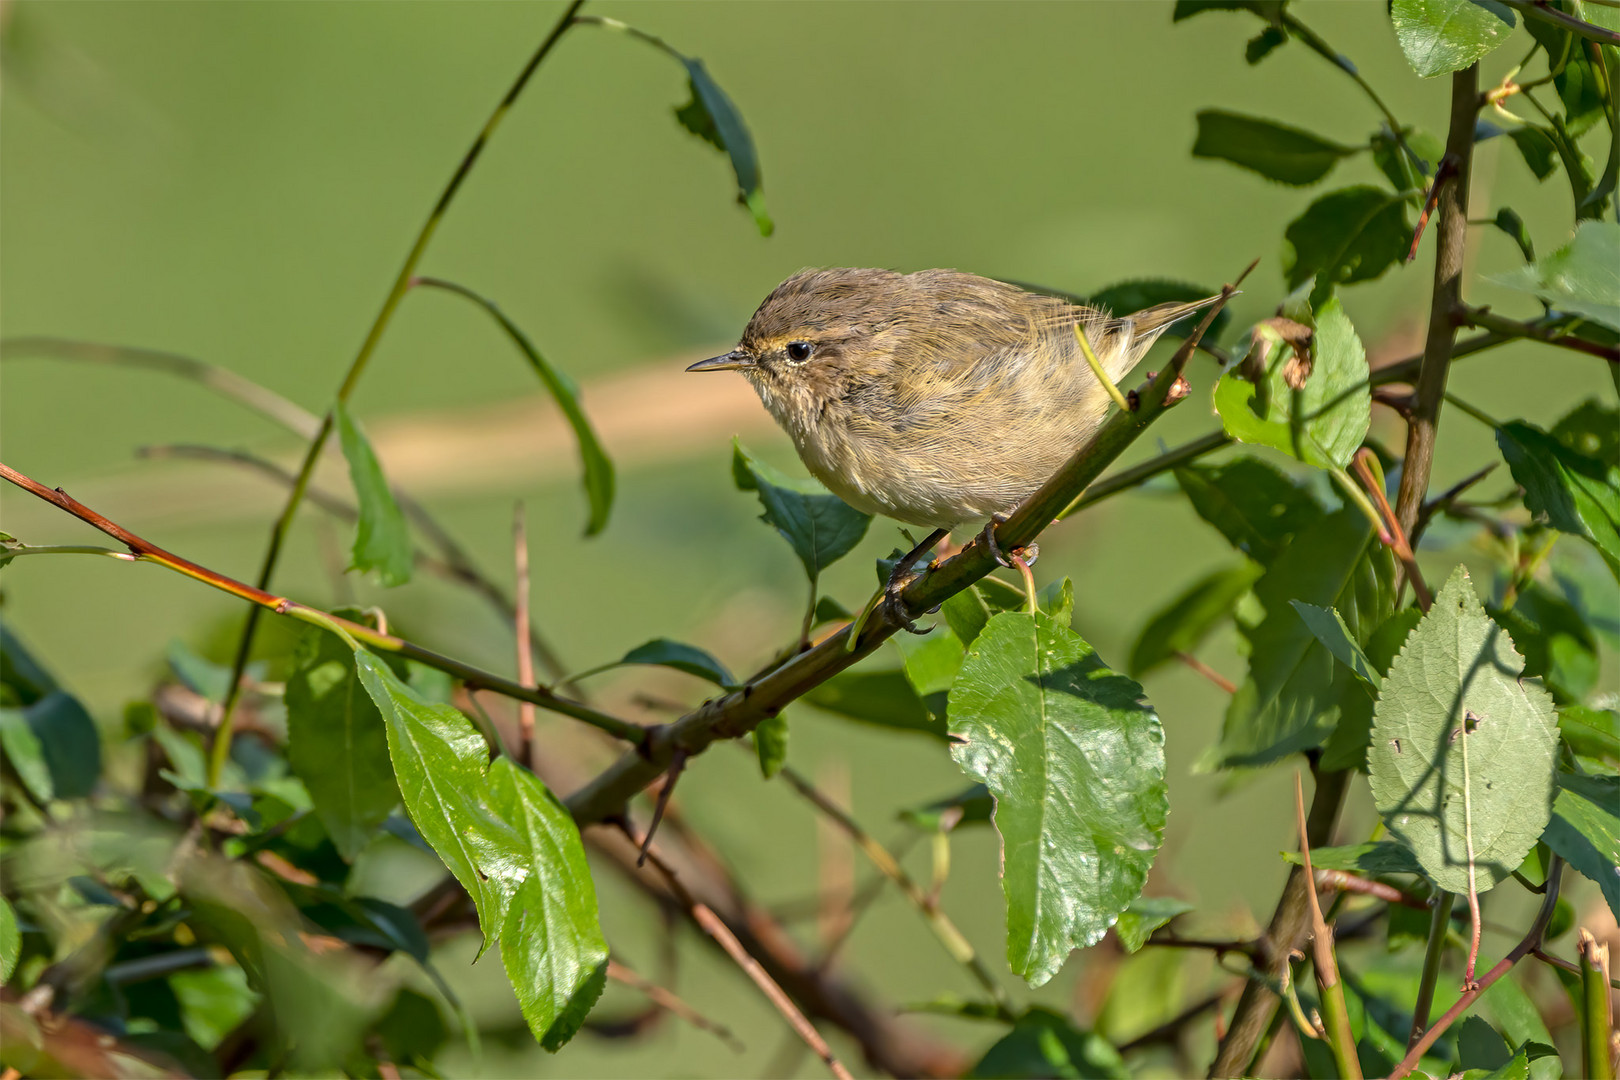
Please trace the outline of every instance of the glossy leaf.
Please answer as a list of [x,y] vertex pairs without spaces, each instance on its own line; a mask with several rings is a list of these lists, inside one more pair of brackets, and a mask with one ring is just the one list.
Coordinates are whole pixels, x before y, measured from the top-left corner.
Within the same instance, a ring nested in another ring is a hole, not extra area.
[[1238,602],[1251,588],[1264,569],[1255,562],[1246,561],[1238,565],[1219,570],[1197,582],[1150,619],[1140,634],[1132,650],[1128,671],[1134,679],[1183,654],[1191,654],[1213,628],[1233,614]]
[[1511,8],[1494,0],[1393,0],[1391,14],[1399,44],[1415,72],[1425,78],[1451,73],[1467,67],[1506,41],[1517,23]]
[[862,722],[882,727],[927,733],[943,739],[946,735],[944,720],[930,715],[903,672],[897,669],[844,672],[804,694],[803,700],[819,708]]
[[1264,566],[1270,564],[1294,536],[1321,518],[1324,510],[1313,496],[1271,465],[1250,455],[1215,466],[1191,465],[1175,469],[1176,479],[1196,512],[1219,531],[1237,549]]
[[1335,190],[1316,200],[1286,228],[1282,262],[1290,289],[1317,279],[1312,295],[1313,306],[1319,305],[1335,285],[1374,280],[1403,259],[1408,252],[1413,230],[1406,220],[1406,195],[1367,184]]
[[319,627],[306,627],[295,654],[295,666],[285,685],[289,763],[307,790],[316,812],[338,852],[349,862],[370,842],[401,798],[390,759],[386,727],[380,712],[356,673],[353,651],[339,638]]
[[407,809],[416,828],[474,898],[486,946],[498,937],[504,964],[532,1033],[545,1049],[554,1051],[572,1037],[605,983],[606,947],[598,924],[596,899],[577,828],[561,803],[534,776],[501,757],[490,765],[488,747],[467,718],[450,706],[425,701],[377,658],[362,649],[354,654],[360,678],[387,723],[389,749]]
[[101,751],[99,734],[91,717],[78,700],[62,690],[53,690],[26,707],[0,709],[0,742],[27,787],[41,800],[83,798],[91,794],[101,773]]
[[734,171],[738,190],[738,200],[747,207],[754,218],[762,236],[771,236],[774,226],[764,204],[761,176],[756,148],[744,121],[729,97],[708,73],[702,61],[694,58],[679,57],[687,70],[691,99],[687,104],[677,109],[675,115],[683,126],[727,155]]
[[1203,763],[1208,766],[1260,765],[1321,744],[1340,722],[1347,700],[1367,699],[1361,683],[1316,639],[1291,601],[1338,609],[1356,636],[1380,622],[1391,605],[1390,585],[1391,565],[1386,549],[1369,550],[1371,527],[1356,510],[1344,509],[1323,519],[1301,534],[1256,583],[1254,592],[1266,614],[1261,622],[1246,633],[1250,643],[1250,671],[1228,705],[1220,741]]
[[660,637],[628,651],[619,663],[625,665],[646,665],[668,667],[706,680],[726,689],[738,686],[736,679],[722,663],[707,652],[694,646]]
[[850,551],[865,536],[871,517],[856,510],[812,481],[793,481],[753,458],[738,443],[734,443],[733,476],[738,489],[756,492],[764,509],[762,520],[773,527],[790,543],[812,582],[817,580],[822,570]]
[[1011,969],[1035,986],[1045,983],[1073,950],[1096,943],[1140,890],[1162,838],[1168,806],[1164,778],[1163,731],[1157,716],[1140,701],[1140,686],[1107,668],[1080,637],[1045,614],[996,614],[971,646],[950,694],[949,717],[953,756],[968,775],[985,782],[996,798],[995,824],[1003,840],[1003,887],[1007,902],[1008,958]]
[[[1314,868],[1348,871],[1374,877],[1389,874],[1404,873],[1419,874],[1424,871],[1411,852],[1401,844],[1391,841],[1378,841],[1354,845],[1314,848],[1310,851]],[[1303,866],[1303,858],[1298,852],[1284,851],[1284,861]]]
[[1613,913],[1620,919],[1620,776],[1583,776],[1560,772],[1557,778],[1558,789],[1551,819],[1548,823],[1543,838],[1550,848],[1583,875],[1598,884]]
[[1368,432],[1372,410],[1365,350],[1336,296],[1319,310],[1309,364],[1301,382],[1301,360],[1290,345],[1275,346],[1258,385],[1242,377],[1236,369],[1228,370],[1216,385],[1215,404],[1228,433],[1243,442],[1269,446],[1322,469],[1346,468]]
[[1516,480],[1525,489],[1524,502],[1527,509],[1561,531],[1583,537],[1593,544],[1616,575],[1620,578],[1620,468],[1572,452],[1547,433],[1523,421],[1513,421],[1497,429],[1496,441]]
[[1078,1028],[1066,1016],[1038,1006],[1029,1008],[965,1075],[970,1080],[1035,1080],[1052,1077],[1075,1078],[1082,1080],[1127,1080],[1130,1073],[1119,1053],[1105,1038]]
[[544,1050],[555,1052],[575,1035],[605,986],[608,950],[599,926],[596,897],[579,832],[566,808],[535,776],[502,757],[488,768],[488,797],[491,809],[512,825],[517,844],[503,854],[523,871],[501,886],[510,889],[500,930],[502,958],[527,1023]]
[[1585,317],[1614,330],[1620,330],[1620,223],[1585,220],[1567,244],[1537,260],[1531,265],[1494,278],[1498,284],[1534,294],[1558,310]]
[[757,757],[763,777],[769,779],[775,776],[785,763],[789,744],[789,727],[785,715],[777,714],[761,721],[755,728],[752,734]]
[[1202,110],[1197,113],[1198,132],[1192,156],[1227,160],[1277,182],[1297,186],[1313,184],[1326,176],[1340,160],[1356,153],[1359,149],[1332,142],[1306,131],[1265,119],[1217,110]]
[[14,910],[9,902],[4,897],[0,897],[0,984],[10,979],[20,957],[21,943],[21,935]]
[[1391,835],[1411,850],[1431,880],[1447,891],[1466,894],[1470,887],[1468,834],[1471,830],[1476,888],[1486,891],[1510,875],[1541,836],[1551,810],[1557,733],[1551,698],[1538,684],[1522,679],[1523,663],[1505,633],[1486,616],[1465,569],[1456,569],[1388,672],[1378,704],[1368,759],[1374,801]]
[[1143,947],[1154,931],[1166,925],[1177,916],[1193,910],[1195,905],[1182,900],[1164,897],[1151,898],[1139,897],[1129,904],[1116,923],[1115,929],[1121,945],[1127,953],[1136,953]]
[[402,585],[410,580],[414,560],[412,544],[404,517],[394,499],[379,462],[369,443],[342,403],[336,403],[334,409],[342,450],[347,462],[359,509],[359,518],[353,547],[351,568],[365,572],[375,571],[381,584],[388,587]]

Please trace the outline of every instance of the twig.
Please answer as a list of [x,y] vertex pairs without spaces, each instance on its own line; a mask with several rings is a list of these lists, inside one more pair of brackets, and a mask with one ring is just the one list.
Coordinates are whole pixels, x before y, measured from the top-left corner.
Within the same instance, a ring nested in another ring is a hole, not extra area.
[[166,551],[105,518],[58,489],[50,489],[0,462],[0,478],[54,505],[126,545],[138,561],[155,563],[252,603],[255,607],[326,627],[339,629],[372,648],[394,653],[451,674],[473,688],[485,689],[578,719],[635,745],[646,739],[646,728],[536,687],[528,687],[425,648],[407,640],[334,616],[315,608],[241,582]]
[[[469,554],[416,500],[396,486],[390,491],[402,512],[440,553],[437,557],[418,547],[413,556],[418,567],[467,587],[485,599],[504,621],[515,621],[516,603],[478,567]],[[162,459],[177,458],[227,463],[247,468],[289,487],[296,479],[292,472],[271,461],[245,451],[197,444],[169,444],[138,448],[137,457]],[[337,496],[311,487],[306,490],[306,499],[327,512],[351,524],[359,518],[356,506]],[[529,641],[534,654],[553,677],[561,679],[566,673],[556,651],[530,622]]]
[[684,769],[688,755],[683,751],[677,749],[672,758],[666,776],[655,803],[654,811],[645,834],[637,861],[638,868],[645,864],[648,858],[652,842],[659,825],[665,814],[679,777]]
[[1529,17],[1553,24],[1578,36],[1604,45],[1615,46],[1620,45],[1620,33],[1573,17],[1547,4],[1545,0],[1504,0],[1508,5]]
[[[524,504],[520,500],[514,504],[513,531],[515,588],[514,593],[514,620],[518,682],[526,687],[535,685],[533,656],[531,648],[529,557]],[[535,767],[534,731],[536,719],[535,705],[528,702],[519,702],[520,761],[531,770]]]
[[[1582,974],[1580,967],[1576,964],[1545,952],[1542,948],[1531,949],[1530,955],[1550,965],[1576,975]],[[1620,989],[1620,979],[1610,977],[1609,984],[1612,989]]]
[[1178,651],[1175,655],[1180,662],[1229,695],[1236,693],[1237,687],[1234,683],[1193,655],[1183,651]]
[[1373,501],[1383,525],[1380,539],[1392,549],[1402,564],[1412,584],[1421,609],[1426,612],[1432,604],[1432,595],[1421,574],[1412,548],[1401,525],[1373,471],[1370,462],[1375,456],[1370,449],[1364,447],[1355,454],[1353,465],[1364,488]]
[[1007,1005],[1005,992],[962,933],[942,910],[930,901],[922,890],[891,854],[844,811],[829,800],[806,779],[790,766],[784,766],[778,774],[832,822],[842,828],[867,856],[878,870],[895,883],[910,902],[922,914],[936,937],[957,962],[963,965],[977,982],[987,991],[1009,1022],[1013,1018]]
[[[800,696],[876,650],[901,627],[901,618],[915,618],[990,573],[997,565],[983,534],[952,558],[910,581],[901,592],[899,605],[880,605],[866,618],[858,636],[848,626],[724,696],[709,701],[672,724],[650,730],[646,744],[624,756],[567,800],[567,807],[582,826],[619,814],[626,801],[663,772],[677,746],[689,753],[700,753],[717,740],[742,736]],[[1132,412],[1114,412],[1064,466],[998,527],[994,537],[1003,551],[1028,546],[1091,481],[1166,410],[1166,400],[1199,339],[1242,280],[1242,274],[1205,313],[1204,319],[1140,396],[1139,408]]]
[[1461,495],[1496,469],[1500,462],[1492,462],[1451,487],[1441,494],[1425,502],[1419,513],[1409,543],[1416,544],[1435,514],[1444,512],[1449,509]]
[[1216,431],[1161,454],[1138,465],[1111,475],[1088,486],[1083,493],[1056,516],[1060,520],[1121,491],[1138,486],[1150,479],[1231,444],[1234,439],[1223,431]]
[[1490,969],[1473,988],[1466,990],[1452,1007],[1409,1048],[1406,1056],[1389,1075],[1388,1080],[1401,1080],[1417,1066],[1423,1055],[1455,1020],[1461,1016],[1490,986],[1508,972],[1523,957],[1538,948],[1555,909],[1559,892],[1563,861],[1555,855],[1549,862],[1547,888],[1540,908],[1527,934],[1504,959]]
[[728,1027],[704,1016],[671,991],[643,978],[611,957],[608,962],[607,977],[645,995],[652,1003],[674,1015],[696,1028],[712,1033],[734,1051],[740,1053],[745,1052],[746,1046]]
[[1437,893],[1434,907],[1431,912],[1431,922],[1426,942],[1425,954],[1407,1047],[1413,1047],[1427,1029],[1445,946],[1455,894],[1442,890]]
[[[334,395],[334,406],[325,412],[305,454],[284,507],[274,523],[256,581],[257,589],[268,590],[287,534],[335,422],[335,405],[346,404],[410,285],[416,269],[453,200],[494,133],[537,69],[571,25],[584,0],[572,0],[497,104],[457,166],[420,229],[358,351]],[[241,680],[248,662],[262,608],[256,605],[250,609],[238,642],[222,718],[208,761],[208,783],[216,786],[229,750],[234,710],[241,694]]]
[[1606,360],[1611,363],[1620,364],[1620,346],[1610,346],[1574,336],[1570,333],[1572,326],[1567,320],[1562,320],[1550,326],[1510,319],[1494,314],[1489,307],[1474,307],[1459,303],[1454,316],[1459,325],[1484,328],[1509,338],[1521,338],[1580,352]]
[[1331,1047],[1340,1075],[1351,1080],[1361,1080],[1362,1075],[1354,1037],[1350,1027],[1346,1003],[1334,953],[1332,931],[1324,919],[1316,891],[1302,791],[1302,782],[1297,770],[1295,774],[1296,817],[1303,864],[1308,883],[1306,891],[1312,918],[1314,963],[1324,1018],[1324,1037]]
[[1455,172],[1457,165],[1457,160],[1448,155],[1443,157],[1433,177],[1413,233],[1411,244],[1405,262],[1410,263],[1416,258],[1421,239],[1433,211],[1438,203],[1441,184]]
[[[852,1076],[836,1057],[820,1034],[780,987],[742,945],[722,920],[707,905],[697,901],[687,892],[672,869],[651,847],[650,836],[641,841],[643,856],[649,858],[660,871],[700,928],[713,938],[766,996],[798,1035],[824,1062],[837,1080],[852,1080]],[[629,835],[628,826],[620,823]]]
[[1420,910],[1429,910],[1430,905],[1421,899],[1385,883],[1372,880],[1342,870],[1319,868],[1315,872],[1315,880],[1319,888],[1323,888],[1370,896],[1395,904]]

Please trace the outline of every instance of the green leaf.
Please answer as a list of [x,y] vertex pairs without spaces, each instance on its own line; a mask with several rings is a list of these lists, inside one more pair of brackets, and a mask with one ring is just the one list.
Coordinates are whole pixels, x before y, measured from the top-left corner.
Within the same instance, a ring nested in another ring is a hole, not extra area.
[[16,967],[21,952],[21,934],[14,911],[10,903],[4,897],[0,897],[0,984],[8,981]]
[[[1552,807],[1556,725],[1550,697],[1540,686],[1522,679],[1523,663],[1505,634],[1485,614],[1464,568],[1456,569],[1388,672],[1376,712],[1368,760],[1374,801],[1391,835],[1411,849],[1432,881],[1449,892],[1468,893],[1472,878],[1479,892],[1488,890],[1511,874],[1540,837]],[[1469,874],[1468,831],[1477,874]]]
[[404,987],[399,992],[391,1008],[376,1024],[376,1030],[391,1061],[407,1063],[432,1061],[448,1040],[449,1033],[437,1004],[432,998]]
[[668,667],[706,680],[726,689],[735,688],[738,684],[735,678],[721,662],[702,649],[665,638],[659,638],[647,642],[631,650],[618,662],[622,665],[644,665]]
[[965,657],[966,648],[947,626],[938,628],[924,638],[905,635],[893,642],[904,658],[904,675],[933,724],[932,730],[942,738],[946,737],[946,722],[948,710],[948,694]]
[[802,700],[824,710],[875,726],[927,733],[942,739],[946,737],[944,719],[931,716],[902,670],[888,670],[845,672],[823,683],[805,694]]
[[734,171],[738,190],[738,201],[747,207],[753,216],[762,236],[771,236],[774,226],[764,204],[758,156],[751,136],[740,114],[726,93],[710,76],[701,60],[682,56],[681,60],[687,70],[691,99],[687,104],[675,110],[676,117],[685,128],[711,144],[728,156]]
[[[1399,873],[1422,874],[1422,868],[1410,851],[1400,844],[1390,841],[1378,841],[1352,845],[1333,847],[1313,848],[1311,854],[1313,866],[1319,869],[1350,871],[1373,877]],[[1282,853],[1285,861],[1297,865],[1303,865],[1303,858],[1298,852],[1288,851]]]
[[766,718],[757,725],[752,734],[758,760],[763,778],[770,779],[778,773],[786,761],[789,738],[789,729],[785,715],[778,714]]
[[1620,468],[1574,453],[1539,428],[1522,421],[1513,421],[1498,428],[1495,439],[1517,482],[1525,489],[1524,504],[1533,515],[1543,516],[1555,529],[1585,538],[1595,546],[1616,576],[1620,578]]
[[1551,436],[1571,452],[1611,466],[1620,466],[1620,410],[1603,405],[1594,398],[1589,398],[1560,420],[1551,431]]
[[1534,248],[1526,225],[1516,212],[1505,207],[1498,211],[1493,223],[1497,228],[1512,238],[1519,247],[1526,261],[1530,262],[1534,260]]
[[489,765],[488,747],[467,718],[450,706],[425,701],[376,657],[361,649],[354,654],[360,678],[387,723],[389,749],[411,821],[474,899],[486,944],[498,937],[505,967],[531,1031],[545,1049],[555,1051],[573,1035],[603,989],[607,953],[597,919],[596,898],[576,826],[561,803],[533,776],[502,758]]
[[900,811],[897,817],[913,826],[928,831],[948,831],[965,824],[990,822],[994,808],[994,802],[985,784],[972,785],[956,795],[921,806]]
[[1140,701],[1141,687],[1105,667],[1087,643],[1047,615],[1008,612],[995,615],[970,648],[950,694],[949,717],[953,756],[968,775],[985,782],[998,801],[994,820],[1003,842],[1003,885],[1008,909],[1008,960],[1013,971],[1035,986],[1047,982],[1073,949],[1093,945],[1139,893],[1162,838],[1167,810],[1162,729],[1157,716]]
[[1219,570],[1197,582],[1151,618],[1141,632],[1132,650],[1128,671],[1134,679],[1183,654],[1191,654],[1214,627],[1232,615],[1240,598],[1248,592],[1264,570],[1256,563],[1247,560],[1238,565]]
[[226,666],[213,663],[199,655],[180,639],[172,639],[166,649],[165,658],[171,670],[185,686],[213,703],[223,703],[229,692],[231,669]]
[[343,453],[347,461],[359,508],[359,519],[352,554],[352,569],[377,572],[379,582],[388,588],[410,581],[414,558],[412,545],[404,517],[394,499],[380,465],[369,443],[340,401],[334,407]]
[[567,373],[553,366],[544,356],[526,333],[495,303],[482,295],[453,282],[430,278],[419,280],[424,284],[449,291],[476,304],[492,317],[522,354],[557,405],[573,431],[581,459],[582,481],[589,507],[585,536],[599,534],[608,522],[615,494],[616,480],[614,467],[599,441],[591,423],[583,408],[578,385]]
[[1550,1059],[1542,1056],[1538,1049],[1551,1043],[1552,1037],[1536,1005],[1514,977],[1510,975],[1496,981],[1481,995],[1478,1004],[1510,1044],[1517,1048],[1516,1054],[1525,1053],[1528,1065],[1526,1075],[1532,1080],[1558,1080],[1562,1075],[1562,1068],[1555,1052]]
[[56,681],[31,654],[11,631],[4,620],[0,618],[0,686],[4,692],[0,699],[0,703],[26,706],[34,703],[58,687]]
[[[1544,180],[1557,170],[1559,160],[1556,145],[1544,129],[1532,124],[1524,124],[1507,132],[1528,167],[1538,180]],[[1534,257],[1522,242],[1520,247],[1526,251],[1527,260]],[[1498,213],[1498,226],[1502,225]]]
[[850,551],[865,536],[871,517],[856,510],[812,481],[793,481],[749,455],[738,442],[734,442],[733,476],[738,489],[756,491],[764,510],[762,520],[776,529],[792,546],[812,582],[817,580],[822,570]]
[[964,650],[980,633],[991,617],[1001,612],[1021,609],[1027,602],[1022,590],[998,578],[984,578],[974,585],[948,598],[942,605],[942,613],[948,627]]
[[1016,1022],[1010,1032],[991,1047],[965,1075],[970,1080],[1031,1080],[1056,1077],[1090,1080],[1126,1080],[1131,1075],[1117,1050],[1101,1036],[1077,1028],[1068,1018],[1039,1006],[1029,1008]]
[[[1082,302],[1118,315],[1132,314],[1160,304],[1202,300],[1220,291],[1169,279],[1134,279],[1111,285],[1094,293]],[[1168,336],[1185,337],[1203,320],[1204,312],[1197,312],[1188,315],[1169,326],[1165,332]],[[1223,310],[1216,315],[1204,337],[1210,343],[1217,343],[1232,318],[1229,311]]]
[[1322,519],[1297,537],[1255,585],[1254,592],[1266,614],[1257,627],[1244,631],[1250,643],[1250,671],[1228,705],[1220,741],[1203,762],[1205,767],[1260,765],[1321,744],[1339,723],[1347,701],[1366,700],[1365,688],[1316,638],[1292,605],[1293,600],[1338,610],[1357,637],[1379,622],[1391,605],[1391,562],[1381,545],[1370,552],[1371,527],[1358,511],[1346,508]]
[[1620,919],[1620,851],[1620,776],[1582,776],[1560,772],[1557,777],[1558,790],[1551,819],[1547,824],[1543,838],[1550,848],[1583,875],[1598,884],[1613,913]]
[[1375,690],[1381,686],[1382,676],[1355,640],[1340,614],[1331,608],[1324,608],[1294,600],[1291,604],[1313,636],[1337,659],[1346,666],[1364,682]]
[[1138,897],[1129,904],[1116,923],[1115,930],[1121,944],[1127,953],[1136,953],[1144,946],[1152,933],[1178,916],[1194,909],[1194,905],[1182,900],[1163,897],[1154,898]]
[[599,927],[596,895],[578,830],[566,808],[535,776],[502,757],[489,766],[488,795],[491,809],[512,825],[518,843],[501,853],[504,865],[518,868],[509,879],[494,878],[507,895],[501,930],[501,955],[527,1023],[544,1050],[556,1052],[575,1035],[605,986],[608,949]]
[[1324,510],[1314,497],[1270,464],[1248,455],[1217,466],[1190,465],[1175,469],[1175,477],[1197,513],[1220,532],[1237,549],[1264,566],[1269,564],[1286,548],[1291,538],[1321,518]]
[[1612,709],[1599,709],[1569,704],[1559,711],[1558,723],[1563,740],[1577,755],[1620,762],[1620,714]]
[[0,709],[0,742],[26,785],[40,800],[85,798],[93,792],[101,770],[100,736],[93,721],[79,700],[60,690],[54,690],[22,709]]
[[1333,191],[1316,200],[1286,228],[1282,262],[1291,290],[1316,279],[1311,299],[1317,307],[1335,285],[1374,280],[1406,257],[1413,232],[1406,218],[1406,195],[1369,185],[1358,185]]
[[1511,8],[1494,0],[1393,0],[1391,14],[1399,44],[1415,72],[1422,77],[1428,78],[1460,70],[1467,67],[1505,42],[1517,23]]
[[1406,145],[1422,163],[1422,169],[1403,148],[1386,126],[1373,135],[1370,145],[1374,164],[1389,181],[1395,192],[1407,194],[1413,202],[1420,200],[1435,167],[1443,155],[1445,147],[1437,138],[1421,130],[1407,129],[1402,133]]
[[1536,295],[1556,309],[1589,318],[1613,330],[1620,330],[1620,223],[1583,220],[1567,244],[1527,266],[1491,279],[1498,284]]
[[351,862],[376,834],[401,797],[390,760],[386,727],[376,705],[356,674],[353,651],[340,639],[319,627],[306,626],[296,651],[294,669],[286,681],[288,762],[307,790],[315,811],[341,856]]
[[[1348,688],[1343,699],[1345,710],[1338,725],[1324,747],[1319,767],[1323,772],[1354,768],[1365,772],[1367,749],[1370,743],[1373,714],[1373,690],[1369,687],[1365,695],[1358,695]],[[1420,620],[1421,612],[1415,608],[1405,608],[1392,613],[1367,636],[1363,651],[1373,670],[1382,678],[1387,672],[1390,664]]]
[[1245,60],[1252,66],[1257,64],[1288,40],[1287,32],[1275,26],[1268,26],[1245,44]]
[[1578,610],[1539,582],[1531,581],[1520,593],[1515,604],[1507,610],[1487,604],[1487,613],[1510,634],[1517,651],[1525,658],[1525,676],[1540,678],[1560,703],[1581,700],[1596,686],[1601,671],[1597,640]]
[[1339,160],[1357,153],[1358,149],[1323,139],[1307,131],[1260,118],[1217,110],[1202,110],[1197,113],[1198,131],[1192,154],[1196,157],[1223,159],[1284,184],[1299,186],[1313,184],[1327,175]]
[[1463,1019],[1458,1032],[1459,1067],[1463,1070],[1478,1069],[1495,1071],[1508,1064],[1513,1055],[1503,1037],[1490,1026],[1489,1022],[1478,1016],[1468,1016]]
[[1277,346],[1258,385],[1243,378],[1235,366],[1222,375],[1215,392],[1216,407],[1229,434],[1243,442],[1269,446],[1322,469],[1346,468],[1369,430],[1371,411],[1369,373],[1364,349],[1337,297],[1329,299],[1318,313],[1308,366],[1289,344]]

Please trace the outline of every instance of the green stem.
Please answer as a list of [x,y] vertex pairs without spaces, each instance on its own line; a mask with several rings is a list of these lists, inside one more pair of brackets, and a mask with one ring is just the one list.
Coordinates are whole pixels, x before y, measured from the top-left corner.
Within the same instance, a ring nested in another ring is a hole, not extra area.
[[1216,431],[1167,451],[1141,464],[1121,471],[1091,485],[1056,517],[1060,520],[1122,491],[1138,486],[1154,477],[1188,463],[1231,444],[1235,440],[1224,431]]
[[14,558],[32,555],[63,554],[78,554],[99,555],[125,561],[135,561],[136,557],[129,553],[92,545],[43,545],[37,546],[25,545],[14,547],[0,545],[0,566]]
[[1408,1048],[1416,1044],[1427,1029],[1445,946],[1455,894],[1441,890],[1434,897],[1430,925],[1417,997],[1413,1013],[1413,1022],[1407,1044]]
[[[335,396],[336,403],[346,404],[407,290],[418,265],[448,209],[492,135],[543,60],[566,32],[585,0],[572,0],[485,122],[425,220],[359,350],[348,369]],[[329,407],[307,449],[284,508],[275,522],[256,582],[260,590],[269,588],[287,534],[334,424],[335,410]],[[251,608],[239,640],[222,717],[209,757],[207,774],[209,786],[216,786],[230,750],[235,708],[240,699],[242,676],[246,669],[262,608]]]
[[[1382,115],[1393,136],[1402,150],[1418,168],[1420,173],[1424,172],[1422,161],[1404,140],[1403,127],[1378,94],[1346,57],[1335,50],[1323,39],[1289,12],[1284,11],[1281,16],[1282,24],[1309,48],[1351,77]],[[1428,163],[1432,168],[1436,163]]]
[[1583,1075],[1591,1080],[1613,1080],[1612,1018],[1608,976],[1609,945],[1599,942],[1583,927],[1581,931],[1578,952],[1580,968],[1582,1004],[1580,1020],[1582,1036]]
[[1338,1075],[1346,1080],[1362,1080],[1362,1073],[1353,1032],[1350,1023],[1343,985],[1334,971],[1331,983],[1319,973],[1324,1032],[1337,1067]]

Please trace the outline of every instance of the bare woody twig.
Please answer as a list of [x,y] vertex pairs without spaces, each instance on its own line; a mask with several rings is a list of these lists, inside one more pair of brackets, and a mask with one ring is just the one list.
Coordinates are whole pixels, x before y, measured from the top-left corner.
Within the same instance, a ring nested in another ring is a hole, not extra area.
[[739,1038],[726,1026],[704,1016],[672,992],[643,978],[617,961],[610,959],[608,963],[607,975],[609,979],[636,990],[645,995],[652,1003],[683,1020],[694,1027],[712,1033],[736,1052],[744,1052],[746,1048]]
[[257,607],[325,627],[335,625],[368,646],[408,658],[453,675],[472,688],[482,688],[580,720],[628,742],[638,743],[645,738],[645,728],[570,699],[564,698],[537,687],[527,687],[393,635],[330,615],[315,608],[246,584],[171,553],[125,529],[57,489],[51,489],[0,462],[0,477],[69,513],[127,546],[136,560],[156,563],[250,602]]
[[1355,1080],[1361,1080],[1362,1075],[1354,1037],[1350,1027],[1347,1006],[1334,952],[1332,931],[1324,919],[1316,891],[1300,776],[1296,770],[1295,798],[1297,826],[1307,884],[1306,892],[1311,913],[1314,962],[1324,1018],[1324,1036],[1332,1050],[1341,1076]]

